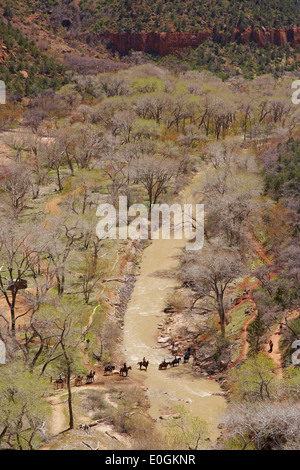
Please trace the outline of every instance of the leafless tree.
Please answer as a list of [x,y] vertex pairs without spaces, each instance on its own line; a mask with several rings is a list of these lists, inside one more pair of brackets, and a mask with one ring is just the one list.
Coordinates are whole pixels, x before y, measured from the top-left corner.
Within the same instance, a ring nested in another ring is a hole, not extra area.
[[299,438],[300,412],[299,405],[288,401],[284,403],[272,402],[259,402],[251,404],[247,403],[237,403],[231,406],[228,410],[225,417],[224,423],[227,433],[235,439],[241,441],[243,451],[248,447],[254,445],[256,450],[280,450],[298,448],[300,443]]
[[153,156],[148,155],[140,158],[136,164],[136,171],[137,179],[145,189],[147,193],[150,208],[157,203],[159,196],[169,188],[172,180],[177,171],[178,165],[177,163],[169,159],[157,157],[153,159]]
[[36,262],[37,256],[36,248],[27,240],[30,238],[32,242],[32,227],[28,226],[21,226],[13,221],[2,221],[0,231],[0,264],[1,268],[0,277],[0,292],[4,297],[10,312],[10,321],[5,319],[8,323],[12,336],[15,337],[16,331],[16,323],[19,318],[32,310],[30,304],[27,310],[16,317],[16,304],[17,298],[23,289],[27,287],[27,278],[31,272],[32,265]]
[[224,300],[224,295],[230,283],[234,281],[242,272],[243,266],[240,255],[237,251],[211,244],[201,251],[198,255],[187,253],[183,254],[183,260],[179,277],[186,285],[192,286],[198,299],[208,298],[213,300],[220,319],[221,331],[222,336],[225,337],[225,326],[227,321]]
[[18,217],[24,208],[26,201],[28,195],[30,190],[30,183],[31,177],[29,169],[20,163],[19,165],[15,165],[9,168],[0,182],[0,186],[4,193],[6,197],[7,203],[10,210],[14,217]]

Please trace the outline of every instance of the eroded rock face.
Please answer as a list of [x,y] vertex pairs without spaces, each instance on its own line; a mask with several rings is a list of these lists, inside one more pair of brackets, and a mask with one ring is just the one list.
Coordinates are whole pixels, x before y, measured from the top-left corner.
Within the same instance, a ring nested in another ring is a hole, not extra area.
[[7,47],[0,43],[0,64],[4,62],[7,58],[8,56]]
[[[162,56],[174,53],[188,47],[196,48],[208,39],[212,37],[213,33],[210,29],[193,34],[189,33],[169,32],[171,33],[160,32],[146,33],[147,32],[131,33],[114,33],[108,32],[99,36],[110,43],[112,48],[122,54],[125,54],[132,50],[136,51],[151,52]],[[245,45],[251,41],[256,42],[258,46],[262,47],[269,43],[279,46],[281,45],[285,46],[288,42],[293,48],[300,44],[300,27],[295,28],[272,30],[267,30],[263,28],[259,30],[254,30],[250,29],[242,32],[235,30],[231,37],[227,37],[226,41],[238,41]],[[222,40],[223,33],[219,32],[214,34]]]

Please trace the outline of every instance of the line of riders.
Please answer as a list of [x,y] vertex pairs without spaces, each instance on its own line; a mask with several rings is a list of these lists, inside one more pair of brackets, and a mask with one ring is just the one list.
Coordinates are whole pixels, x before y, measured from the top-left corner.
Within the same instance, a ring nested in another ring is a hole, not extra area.
[[[66,383],[67,385],[67,377],[60,374],[59,378],[54,381],[54,385],[55,385],[57,389],[59,389],[63,388]],[[95,373],[97,372],[91,370],[86,376],[86,384],[89,384],[94,382]],[[84,377],[83,376],[78,374],[75,378],[75,386],[77,386],[82,385]],[[51,378],[51,383],[52,381],[52,376]]]
[[[163,370],[167,369],[168,366],[173,367],[178,366],[181,361],[181,357],[174,356],[176,357],[171,361],[166,361],[165,359],[159,364],[158,369]],[[124,363],[119,372],[119,376],[127,377],[129,371],[133,368]],[[67,382],[67,378],[60,375],[58,379],[54,383],[57,388],[63,388],[64,384]],[[149,361],[144,358],[143,356],[143,360],[138,362],[139,369],[147,371],[149,365]],[[86,384],[94,383],[95,371],[91,370],[86,376]],[[111,373],[115,370],[115,366],[108,363],[104,368],[104,375]],[[183,357],[183,363],[188,363],[191,355],[191,348],[188,348]],[[83,382],[83,376],[78,374],[75,378],[75,386],[80,386]]]

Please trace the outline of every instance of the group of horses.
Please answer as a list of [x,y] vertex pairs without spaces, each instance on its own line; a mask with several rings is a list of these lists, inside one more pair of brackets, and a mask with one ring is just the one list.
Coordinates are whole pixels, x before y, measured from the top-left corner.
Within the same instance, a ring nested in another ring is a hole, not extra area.
[[[158,369],[161,370],[167,369],[168,366],[173,367],[178,366],[180,363],[182,359],[179,357],[175,356],[175,358],[171,361],[166,361],[164,360],[159,364]],[[149,361],[144,358],[143,359],[143,360],[138,362],[137,365],[139,366],[139,370],[143,370],[147,371],[149,365]],[[132,369],[131,366],[127,366],[125,362],[123,366],[120,369],[119,375],[128,377],[128,371]],[[111,373],[115,370],[115,366],[114,366],[109,363],[109,364],[105,366],[104,371],[104,375]],[[190,357],[190,353],[186,352],[183,358],[183,363],[187,363],[188,362]]]
[[[164,370],[168,368],[168,366],[171,367],[179,366],[181,361],[181,357],[174,356],[176,357],[171,361],[165,361],[165,359],[158,365],[158,370]],[[60,376],[54,383],[57,389],[62,389],[67,382],[67,378]],[[119,375],[123,377],[127,377],[129,370],[132,370],[132,367],[124,363],[119,371]],[[139,370],[143,370],[147,371],[149,365],[149,361],[147,361],[144,356],[143,360],[138,362]],[[104,375],[112,374],[116,370],[115,366],[108,363],[104,368]],[[94,383],[95,371],[90,371],[86,376],[85,384],[89,384]],[[83,384],[83,376],[77,375],[75,379],[74,385],[77,387]],[[190,357],[190,353],[186,352],[183,358],[183,363],[187,363]]]
[[[65,375],[64,377],[60,376],[59,378],[54,381],[54,386],[55,384],[56,389],[62,389],[65,387],[63,386],[67,384],[67,378]],[[86,375],[86,379],[85,383],[87,384],[94,383],[95,371],[90,371],[89,374]],[[78,387],[79,386],[83,384],[83,381],[84,377],[78,374],[75,378],[74,383],[74,385]],[[52,382],[52,377],[51,380]]]
[[[164,360],[160,363],[158,368],[159,370],[163,370],[167,369],[168,366],[173,367],[177,366],[180,364],[181,360],[181,358],[176,356],[175,357],[172,361],[166,361]],[[190,355],[187,353],[186,353],[183,358],[183,363],[187,363],[189,361]]]
[[[125,362],[121,368],[120,367],[119,375],[125,377],[123,376],[127,377],[128,375],[128,371],[133,369],[131,368],[133,367],[127,365]],[[104,368],[104,375],[112,374],[114,372],[115,368],[115,366],[108,363]],[[139,365],[140,370],[144,369],[147,370],[149,363],[144,357],[143,360],[137,363],[137,365]]]

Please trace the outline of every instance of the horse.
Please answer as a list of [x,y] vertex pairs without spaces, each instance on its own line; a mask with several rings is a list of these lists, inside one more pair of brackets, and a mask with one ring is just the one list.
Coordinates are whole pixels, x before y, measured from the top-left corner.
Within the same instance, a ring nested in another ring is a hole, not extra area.
[[159,364],[158,370],[160,370],[167,369],[168,365],[172,365],[171,364],[170,362],[166,362],[165,359],[163,362]]
[[148,364],[149,366],[149,361],[146,361],[144,358],[143,360],[137,363],[137,366],[138,364],[141,371],[143,366],[147,372]]
[[79,427],[79,429],[81,429],[87,432],[87,434],[90,434],[90,426],[86,424],[80,424]]
[[54,381],[54,385],[55,384],[57,389],[61,388],[62,390],[64,386],[65,383],[66,385],[67,379],[65,376],[64,378],[60,377]]
[[186,353],[185,352],[184,359],[184,363],[185,363],[189,362],[190,354]]
[[124,377],[124,373],[127,378],[128,374],[128,371],[132,369],[131,366],[129,366],[127,367],[125,363],[124,366],[120,368],[120,373],[119,371],[120,376]]
[[175,355],[175,360],[174,358],[171,363],[171,364],[174,368],[175,365],[179,365],[179,364],[181,360],[180,356],[179,359],[178,357],[177,359]]
[[104,371],[104,375],[107,375],[107,373],[112,373],[113,371],[114,369],[115,371],[115,366],[108,364],[110,365],[105,366]]
[[90,371],[90,372],[86,377],[86,384],[93,383],[95,374],[95,370],[94,372]]
[[76,387],[82,385],[82,378],[79,374],[77,377],[76,375],[75,381],[75,385]]

